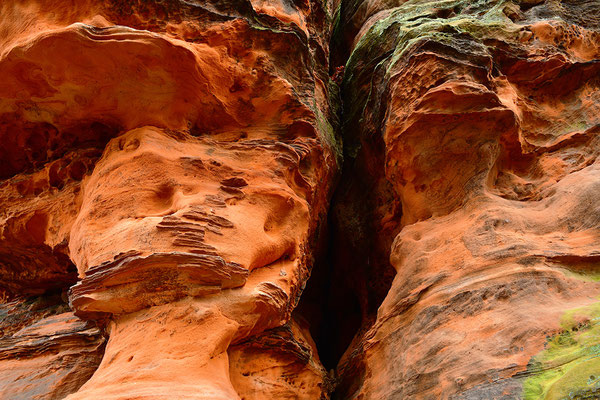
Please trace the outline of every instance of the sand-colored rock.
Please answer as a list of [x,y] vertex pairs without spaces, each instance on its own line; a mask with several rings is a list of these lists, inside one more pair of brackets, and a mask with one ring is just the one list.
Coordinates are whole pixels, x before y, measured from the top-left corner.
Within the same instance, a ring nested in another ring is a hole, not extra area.
[[357,337],[340,364],[341,384],[337,392],[340,399],[450,398],[459,399],[531,399],[594,398],[600,388],[596,379],[600,370],[596,339],[599,285],[597,281],[600,211],[595,200],[599,192],[597,159],[600,97],[598,17],[591,2],[418,2],[361,2],[355,14],[341,8],[343,17],[349,20],[347,33],[353,37],[352,53],[346,67],[345,82],[347,154],[368,157],[374,146],[385,156],[385,179],[392,185],[402,205],[401,219],[389,214],[381,220],[396,219],[401,229],[390,249],[390,260],[397,274],[371,328]]

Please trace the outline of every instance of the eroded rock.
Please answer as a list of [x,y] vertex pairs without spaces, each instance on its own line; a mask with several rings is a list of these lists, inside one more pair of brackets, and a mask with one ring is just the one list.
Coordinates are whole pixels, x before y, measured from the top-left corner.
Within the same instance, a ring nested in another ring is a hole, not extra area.
[[344,84],[347,155],[361,161],[376,147],[385,158],[385,177],[402,203],[401,229],[390,249],[390,260],[397,273],[373,325],[357,337],[341,362],[339,398],[432,398],[489,399],[496,398],[557,399],[572,395],[592,397],[598,388],[595,380],[599,366],[593,336],[598,293],[596,251],[599,215],[594,199],[598,192],[597,146],[599,90],[598,71],[598,17],[590,2],[442,2],[420,1],[343,3],[341,18],[349,22],[345,34],[353,38]]
[[[327,399],[533,399],[596,398],[600,392],[598,205],[600,170],[597,165],[600,125],[600,15],[595,1],[516,0],[446,1],[413,0],[271,1],[93,0],[79,1],[26,0],[1,2],[0,20],[0,392],[5,398],[132,399],[194,398],[201,399]],[[341,115],[344,166],[330,207],[342,155],[336,132]],[[341,356],[336,373],[327,373],[320,360],[333,367]],[[295,309],[307,284],[303,305]],[[316,258],[318,269],[308,282]]]
[[[242,377],[231,383],[229,352],[237,358],[232,372],[256,361],[250,347],[269,342],[273,370],[263,373],[275,385],[292,371],[301,375],[276,395],[285,398],[327,396],[331,389],[307,331],[287,325],[309,276],[339,161],[332,125],[334,109],[329,103],[328,48],[331,10],[321,2],[280,3],[276,2],[93,1],[60,4],[44,0],[3,3],[0,7],[0,73],[7,78],[0,84],[1,232],[2,291],[8,300],[69,287],[69,304],[74,313],[65,324],[96,324],[107,337],[105,353],[95,373],[51,393],[35,392],[41,398],[116,398],[239,398],[255,392]],[[58,337],[29,340],[53,343],[65,335],[78,335],[79,330],[49,322],[43,328]],[[4,337],[1,343],[10,356],[26,344],[19,336]],[[282,341],[301,350],[291,354],[273,340],[278,329],[294,331]],[[68,375],[70,366],[58,363],[55,357],[35,365]],[[26,331],[37,332],[39,322],[24,320]],[[18,392],[17,378],[5,384],[11,392]],[[81,361],[91,365],[94,360],[80,350]],[[0,361],[0,369],[10,369],[9,361]],[[260,381],[262,371],[254,371],[252,379]]]
[[83,321],[73,315],[58,294],[41,297],[33,297],[26,300],[16,300],[2,304],[0,308],[0,376],[1,383],[0,396],[7,399],[62,399],[67,395],[78,390],[92,375],[101,361],[104,349],[105,339],[94,323]]

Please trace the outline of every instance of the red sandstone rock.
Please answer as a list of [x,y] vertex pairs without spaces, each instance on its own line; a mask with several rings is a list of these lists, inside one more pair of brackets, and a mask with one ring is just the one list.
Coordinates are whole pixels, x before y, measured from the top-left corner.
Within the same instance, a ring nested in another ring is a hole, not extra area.
[[32,399],[62,399],[68,394],[75,391],[90,378],[98,366],[103,355],[104,338],[94,324],[84,322],[74,316],[72,312],[65,312],[65,306],[60,304],[60,298],[49,297],[45,300],[41,299],[33,301],[13,301],[0,305],[0,383],[0,397],[7,399],[27,398]]
[[[307,330],[288,322],[311,270],[314,248],[326,210],[337,165],[328,92],[328,10],[318,1],[290,5],[276,2],[152,2],[90,1],[61,3],[42,1],[4,2],[0,7],[0,74],[6,78],[0,85],[0,178],[2,182],[0,224],[1,288],[8,299],[32,295],[45,297],[50,289],[71,287],[68,301],[76,316],[99,326],[108,338],[102,362],[89,380],[90,368],[82,369],[70,385],[60,381],[71,372],[71,365],[60,365],[59,358],[35,358],[35,364],[17,364],[15,352],[23,340],[18,334],[1,338],[6,355],[0,362],[0,369],[57,370],[50,392],[36,388],[45,382],[33,374],[27,386],[11,375],[3,384],[4,393],[24,393],[27,389],[43,398],[122,398],[254,398],[260,381],[266,396],[297,398],[327,397],[330,388]],[[68,324],[44,322],[44,335],[77,332],[82,322],[71,315]],[[95,369],[97,358],[75,342],[69,350]],[[270,358],[252,351],[261,343],[269,350]],[[24,319],[25,331],[37,332],[37,325]],[[278,329],[291,330],[287,338],[278,339]],[[284,374],[300,374],[285,384]],[[229,367],[229,352],[236,361]]]
[[230,374],[234,388],[242,399],[272,399],[276,398],[289,399],[318,399],[327,398],[333,388],[333,380],[321,366],[316,347],[306,326],[300,321],[293,319],[284,326],[267,331],[260,336],[251,338],[247,341],[231,347],[228,351],[230,360]]
[[[0,396],[4,398],[75,399],[315,399],[333,397],[341,399],[539,399],[596,398],[600,392],[598,248],[600,222],[598,157],[600,124],[600,18],[594,1],[321,1],[27,0],[0,4]],[[331,210],[327,211],[337,172],[337,83],[341,83],[344,167]],[[341,356],[335,380],[324,368],[310,331],[316,332],[329,363]],[[299,312],[314,325],[292,317],[317,257],[321,260]],[[328,211],[330,239],[323,239]]]
[[[346,127],[345,133],[354,149],[359,173],[388,181],[402,205],[401,218],[391,210],[374,224],[399,223],[400,229],[388,253],[397,274],[373,324],[358,335],[340,363],[341,384],[337,394],[344,399],[440,398],[467,399],[523,398],[527,399],[596,398],[599,363],[595,350],[599,285],[596,281],[600,215],[595,199],[598,195],[599,55],[598,19],[591,4],[538,2],[505,3],[501,8],[483,4],[429,2],[357,3],[357,13],[342,9],[342,17],[352,21],[345,33],[354,36],[353,49],[345,74]],[[385,157],[385,171],[368,170],[362,158]],[[390,232],[384,230],[380,236],[387,242]]]

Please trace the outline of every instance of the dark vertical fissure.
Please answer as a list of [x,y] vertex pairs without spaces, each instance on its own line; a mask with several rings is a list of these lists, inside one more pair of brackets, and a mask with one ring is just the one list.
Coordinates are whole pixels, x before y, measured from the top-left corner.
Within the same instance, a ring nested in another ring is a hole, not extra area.
[[296,312],[308,320],[322,363],[328,370],[335,369],[355,337],[370,327],[375,319],[378,309],[390,288],[395,272],[389,261],[391,244],[399,229],[398,225],[382,226],[383,214],[394,214],[394,221],[400,221],[401,207],[384,175],[385,150],[381,137],[362,138],[355,124],[351,124],[345,105],[349,104],[349,82],[340,78],[350,53],[348,34],[356,34],[354,30],[344,27],[344,13],[351,12],[356,5],[349,1],[341,4],[334,19],[334,32],[330,46],[330,72],[340,85],[339,130],[338,137],[342,138],[344,150],[342,172],[330,204],[327,220],[327,235],[325,249],[317,260]]

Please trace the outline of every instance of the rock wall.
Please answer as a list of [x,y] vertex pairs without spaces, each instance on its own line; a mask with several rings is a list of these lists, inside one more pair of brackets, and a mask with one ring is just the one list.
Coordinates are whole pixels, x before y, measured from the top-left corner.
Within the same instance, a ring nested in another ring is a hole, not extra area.
[[[597,1],[415,1],[401,2],[342,2],[338,28],[348,56],[343,87],[346,161],[362,175],[388,183],[401,207],[401,214],[388,199],[389,188],[379,184],[380,212],[370,214],[382,228],[383,241],[395,235],[387,254],[397,274],[371,325],[358,335],[340,362],[338,398],[349,399],[522,399],[598,398],[600,363],[598,356],[598,244],[600,224],[598,150],[600,83],[600,21]],[[373,159],[380,160],[383,168],[373,171]]]
[[[306,327],[291,315],[308,278],[340,158],[336,151],[328,69],[331,10],[319,1],[282,2],[98,1],[4,1],[0,7],[0,98],[1,242],[3,313],[24,327],[3,331],[0,350],[1,398],[133,399],[198,398],[205,399],[327,397],[331,386]],[[57,299],[56,310],[29,310],[27,301],[44,302],[52,292]]]
[[519,399],[600,398],[600,251],[600,210],[596,200],[600,192],[600,5],[594,0],[450,0],[232,1],[10,0],[0,3],[0,273],[0,398],[13,399]]

